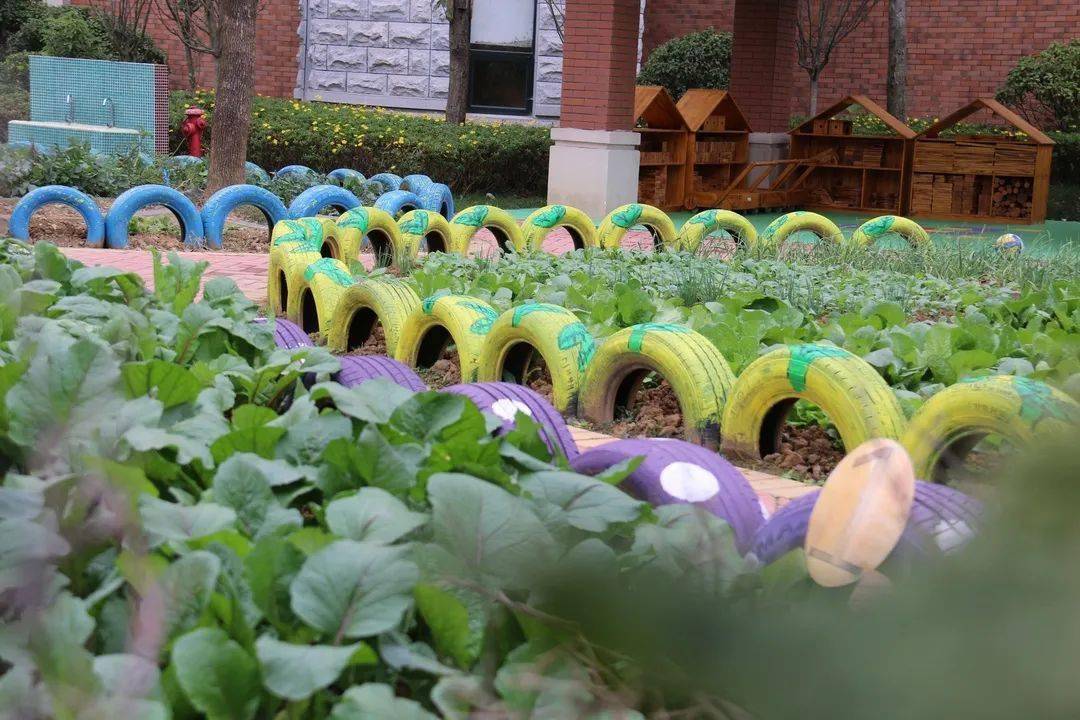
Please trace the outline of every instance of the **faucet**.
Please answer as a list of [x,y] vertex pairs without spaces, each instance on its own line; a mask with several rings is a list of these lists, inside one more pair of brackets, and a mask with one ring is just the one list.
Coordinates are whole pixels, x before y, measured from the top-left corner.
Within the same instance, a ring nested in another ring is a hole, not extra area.
[[110,128],[115,126],[115,117],[116,119],[115,105],[111,98],[105,97],[102,102],[102,107],[108,107],[109,111],[109,119],[107,125]]
[[74,123],[75,110],[74,107],[74,100],[70,92],[66,97],[65,103],[67,108],[66,113],[66,122],[70,123]]

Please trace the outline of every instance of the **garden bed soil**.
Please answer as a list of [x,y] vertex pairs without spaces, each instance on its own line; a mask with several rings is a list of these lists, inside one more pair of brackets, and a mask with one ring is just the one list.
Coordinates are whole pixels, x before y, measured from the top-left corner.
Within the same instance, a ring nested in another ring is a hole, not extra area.
[[390,357],[387,348],[384,329],[380,323],[376,322],[374,325],[368,338],[364,343],[346,354],[350,355],[369,356],[385,356]]
[[461,372],[456,347],[451,346],[444,350],[442,356],[430,368],[416,368],[416,372],[421,378],[433,391],[461,383]]

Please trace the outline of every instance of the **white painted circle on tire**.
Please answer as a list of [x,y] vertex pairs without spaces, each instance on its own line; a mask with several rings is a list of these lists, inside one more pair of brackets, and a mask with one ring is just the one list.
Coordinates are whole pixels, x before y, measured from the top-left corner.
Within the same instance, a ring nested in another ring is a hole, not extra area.
[[660,472],[660,482],[663,489],[670,495],[678,499],[690,502],[700,502],[710,499],[719,492],[719,482],[714,474],[697,464],[678,461],[668,465]]
[[507,398],[502,398],[491,404],[490,411],[500,418],[506,421],[513,421],[519,412],[531,417],[533,414],[531,410],[524,402]]

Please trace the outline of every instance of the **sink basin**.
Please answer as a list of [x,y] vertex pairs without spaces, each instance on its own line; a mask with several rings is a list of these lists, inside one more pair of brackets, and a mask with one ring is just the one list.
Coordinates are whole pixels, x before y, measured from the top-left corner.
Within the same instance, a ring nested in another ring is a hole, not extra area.
[[72,138],[88,143],[92,149],[108,153],[125,152],[135,145],[153,153],[154,147],[153,139],[135,129],[114,127],[99,125],[45,121],[11,120],[8,126],[8,142],[28,142],[45,147],[59,146],[67,148]]

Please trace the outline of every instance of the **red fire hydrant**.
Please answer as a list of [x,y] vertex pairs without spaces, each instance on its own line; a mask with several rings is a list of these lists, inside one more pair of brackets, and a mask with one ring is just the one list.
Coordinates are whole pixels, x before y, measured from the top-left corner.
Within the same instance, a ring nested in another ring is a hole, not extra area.
[[181,132],[187,140],[189,156],[198,157],[202,157],[201,137],[203,132],[207,126],[207,122],[203,116],[204,112],[201,108],[195,107],[190,107],[185,111],[186,118],[181,127]]

